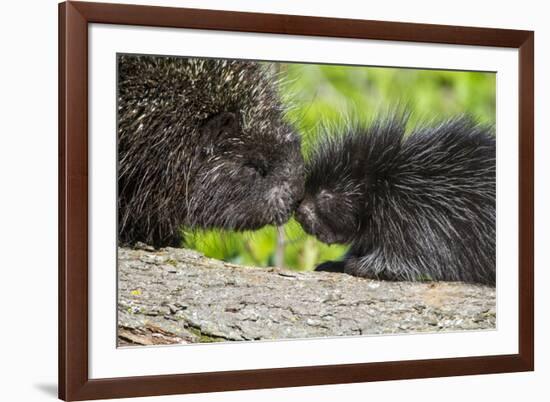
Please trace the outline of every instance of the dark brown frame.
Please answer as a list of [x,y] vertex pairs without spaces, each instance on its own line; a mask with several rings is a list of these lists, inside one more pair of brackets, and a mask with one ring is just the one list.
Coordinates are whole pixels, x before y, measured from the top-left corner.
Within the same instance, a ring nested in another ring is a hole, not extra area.
[[[534,274],[533,270],[534,212],[534,32],[527,31],[326,18],[144,6],[75,2],[66,2],[59,5],[59,398],[66,400],[77,400],[174,394],[329,384],[526,371],[534,370]],[[101,23],[316,36],[506,47],[519,49],[519,277],[519,354],[375,363],[317,366],[189,374],[98,379],[88,379],[88,85],[88,23]]]

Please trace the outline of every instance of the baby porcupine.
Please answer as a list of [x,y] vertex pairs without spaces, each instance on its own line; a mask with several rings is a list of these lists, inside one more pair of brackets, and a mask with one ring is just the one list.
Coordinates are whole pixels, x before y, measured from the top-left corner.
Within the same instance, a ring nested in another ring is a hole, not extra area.
[[140,241],[157,247],[181,244],[180,229],[183,224],[189,228],[217,228],[239,230],[257,229],[267,224],[280,225],[289,219],[303,194],[303,164],[299,138],[283,121],[284,110],[277,93],[278,78],[272,69],[257,62],[154,56],[120,55],[118,61],[118,223],[119,241],[126,244]]
[[400,116],[376,122],[366,129],[353,129],[336,136],[326,136],[312,152],[306,164],[305,197],[295,215],[307,233],[315,235],[323,242],[349,244],[350,248],[343,261],[327,262],[318,266],[317,270],[344,272],[352,275],[390,280],[425,280],[474,282],[495,286],[495,138],[491,128],[476,124],[468,117],[458,117],[433,127],[416,128],[407,136],[405,129],[407,118]]

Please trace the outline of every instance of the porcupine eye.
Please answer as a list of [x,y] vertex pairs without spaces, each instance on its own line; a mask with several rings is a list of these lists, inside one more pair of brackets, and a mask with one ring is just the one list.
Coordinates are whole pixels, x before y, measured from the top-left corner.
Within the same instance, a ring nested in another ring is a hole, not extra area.
[[[354,211],[353,204],[346,200],[345,196],[337,191],[324,189],[320,191],[315,200],[317,213],[319,221],[328,228],[330,228],[331,232],[336,235],[339,241],[344,241],[343,234],[353,231],[357,224],[357,218]],[[338,214],[334,214],[336,210]]]
[[233,112],[222,112],[211,117],[202,124],[201,131],[204,136],[213,144],[214,144],[227,138],[233,137],[239,132],[240,128],[238,117]]
[[329,211],[332,209],[332,205],[334,202],[334,194],[330,192],[327,190],[322,190],[318,195],[316,200],[319,210],[324,211]]
[[244,164],[245,168],[250,170],[259,175],[264,178],[267,174],[267,168],[266,164],[262,161],[249,161]]

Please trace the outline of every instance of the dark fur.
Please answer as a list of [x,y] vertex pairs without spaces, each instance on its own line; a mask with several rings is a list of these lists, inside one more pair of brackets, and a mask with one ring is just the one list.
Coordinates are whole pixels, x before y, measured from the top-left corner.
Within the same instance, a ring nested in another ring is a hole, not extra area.
[[119,240],[123,243],[144,242],[156,246],[179,245],[181,225],[191,228],[256,229],[268,224],[281,224],[289,219],[303,193],[303,165],[299,138],[282,121],[284,111],[276,94],[277,77],[270,67],[255,62],[123,55],[119,57],[118,114],[118,151],[119,159],[118,182]]
[[406,118],[397,117],[384,121],[379,121],[367,129],[354,129],[337,136],[327,136],[313,151],[306,165],[306,188],[305,197],[297,212],[297,218],[307,232],[317,236],[322,242],[350,244],[350,251],[343,261],[322,263],[317,270],[342,271],[352,275],[392,280],[432,280],[472,282],[495,285],[495,139],[491,128],[476,125],[471,119],[460,117],[430,128],[417,128],[410,135],[405,134]]

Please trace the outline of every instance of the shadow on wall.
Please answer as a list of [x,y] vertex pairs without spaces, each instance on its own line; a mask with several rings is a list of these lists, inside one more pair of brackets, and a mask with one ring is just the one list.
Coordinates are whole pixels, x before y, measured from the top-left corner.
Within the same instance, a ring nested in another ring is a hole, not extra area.
[[41,383],[37,384],[33,384],[35,388],[41,391],[46,395],[51,396],[55,398],[57,398],[58,394],[58,388],[57,384],[53,383]]

